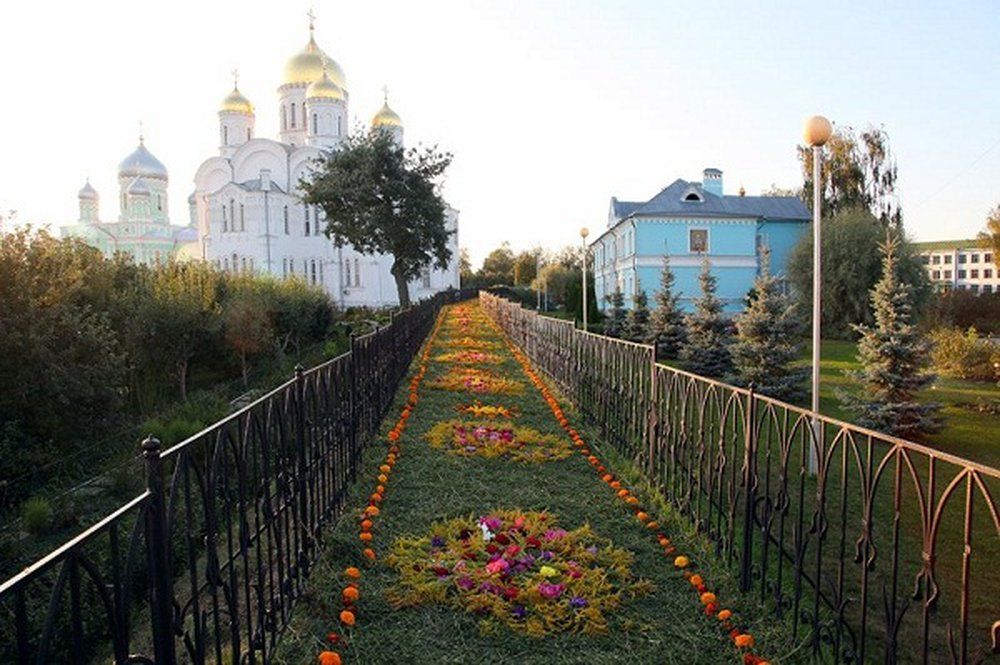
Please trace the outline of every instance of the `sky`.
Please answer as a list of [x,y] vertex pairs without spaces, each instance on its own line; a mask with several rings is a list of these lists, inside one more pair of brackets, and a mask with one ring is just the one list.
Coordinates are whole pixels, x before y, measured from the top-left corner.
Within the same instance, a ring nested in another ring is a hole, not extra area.
[[604,230],[610,198],[647,200],[676,179],[700,180],[704,167],[722,168],[726,193],[802,185],[796,151],[805,118],[818,113],[845,127],[883,126],[899,166],[898,189],[906,230],[916,240],[974,237],[1000,198],[1000,6],[996,0],[939,2],[875,0],[816,3],[772,0],[694,3],[669,0],[379,0],[261,2],[256,0],[130,2],[104,0],[90,3],[3,2],[0,12],[0,214],[18,223],[65,225],[78,219],[77,192],[88,177],[101,196],[101,219],[117,216],[117,164],[136,147],[141,121],[146,145],[169,169],[171,222],[188,223],[186,200],[198,165],[217,152],[219,102],[232,88],[232,70],[239,69],[239,87],[256,107],[256,136],[277,138],[277,92],[285,62],[307,43],[309,9],[316,13],[316,41],[346,72],[352,124],[366,125],[382,104],[383,86],[405,126],[407,144],[435,145],[455,155],[442,191],[460,213],[460,242],[478,266],[487,253],[507,240],[515,250],[539,246],[554,250],[580,242],[579,229]]

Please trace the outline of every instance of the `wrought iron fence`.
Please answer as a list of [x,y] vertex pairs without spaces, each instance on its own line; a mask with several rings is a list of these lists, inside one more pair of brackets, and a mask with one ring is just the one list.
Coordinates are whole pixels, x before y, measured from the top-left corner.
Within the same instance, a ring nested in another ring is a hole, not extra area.
[[366,442],[377,429],[399,383],[443,303],[473,294],[449,291],[395,315],[390,324],[352,340],[350,351],[311,370],[296,369],[295,377],[258,400],[184,442],[164,451],[154,438],[143,442],[146,491],[0,586],[0,662],[33,663],[108,661],[118,663],[263,663],[269,659],[320,550],[323,527],[339,516]]
[[609,443],[643,469],[648,480],[714,542],[717,553],[737,570],[742,591],[754,594],[774,615],[787,623],[795,639],[821,660],[850,663],[980,663],[999,658],[1000,647],[1000,514],[996,497],[1000,491],[1000,470],[826,417],[743,389],[654,363],[653,348],[576,331],[572,323],[552,320],[484,292],[479,298],[484,309],[573,402]]

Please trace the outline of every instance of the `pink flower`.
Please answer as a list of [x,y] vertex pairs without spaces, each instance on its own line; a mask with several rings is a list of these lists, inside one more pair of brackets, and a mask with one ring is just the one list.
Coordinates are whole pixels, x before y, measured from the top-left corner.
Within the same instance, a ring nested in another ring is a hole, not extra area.
[[509,567],[509,563],[504,559],[500,558],[488,563],[485,567],[488,572],[492,574],[501,573],[506,571]]
[[537,588],[540,594],[547,599],[556,599],[562,594],[565,589],[565,584],[553,584],[546,582],[540,582]]

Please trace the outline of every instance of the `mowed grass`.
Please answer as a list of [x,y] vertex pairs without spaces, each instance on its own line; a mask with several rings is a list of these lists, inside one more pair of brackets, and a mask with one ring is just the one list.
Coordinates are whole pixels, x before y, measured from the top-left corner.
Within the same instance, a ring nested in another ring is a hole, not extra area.
[[[566,437],[549,407],[505,346],[490,351],[504,356],[502,365],[483,365],[524,383],[523,394],[492,396],[432,389],[424,386],[450,369],[448,364],[433,359],[446,350],[435,345],[414,412],[399,442],[401,454],[390,478],[373,533],[378,562],[365,560],[358,537],[359,518],[376,483],[377,468],[385,454],[386,434],[405,403],[408,390],[401,390],[380,438],[371,445],[344,518],[324,535],[326,554],[312,574],[308,588],[276,653],[276,663],[313,663],[321,649],[337,650],[346,663],[662,663],[695,664],[743,663],[743,656],[715,617],[705,615],[696,593],[655,539],[577,451],[566,459],[534,464],[456,455],[429,446],[424,434],[438,421],[464,417],[455,408],[474,400],[516,408],[521,412],[512,424]],[[435,522],[463,516],[478,517],[503,508],[550,512],[566,530],[589,523],[597,533],[633,554],[633,573],[651,582],[654,590],[649,595],[626,599],[610,618],[607,635],[558,634],[536,639],[502,626],[494,632],[482,633],[480,618],[455,609],[435,605],[395,609],[385,595],[398,581],[397,573],[382,562],[397,537],[426,535]],[[733,609],[739,629],[753,633],[758,641],[754,652],[781,662],[791,662],[794,650],[783,632],[750,600],[740,596],[727,568],[711,557],[711,547],[643,485],[636,471],[604,447],[580,421],[564,399],[559,401],[570,420],[605,466],[643,499],[643,503],[680,552],[688,554],[712,590],[719,594],[720,606]],[[345,567],[362,568],[356,626],[349,628],[339,624]],[[503,341],[492,329],[483,339],[489,342]],[[331,631],[340,637],[333,647],[326,640]]]
[[[944,428],[939,432],[921,437],[917,441],[945,452],[1000,469],[1000,416],[971,410],[957,406],[962,403],[971,404],[1000,400],[1000,389],[995,384],[951,379],[939,378],[919,396],[924,401],[942,404],[941,414],[944,419]],[[854,415],[842,407],[836,395],[836,389],[857,390],[857,384],[845,374],[845,370],[860,369],[855,342],[824,340],[822,344],[820,407],[821,413],[849,422],[853,421]],[[810,356],[810,345],[805,344],[801,358],[808,364]]]

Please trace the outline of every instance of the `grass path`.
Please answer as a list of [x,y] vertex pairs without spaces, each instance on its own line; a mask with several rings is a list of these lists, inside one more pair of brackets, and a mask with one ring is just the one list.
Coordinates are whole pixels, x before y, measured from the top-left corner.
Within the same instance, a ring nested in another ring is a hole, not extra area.
[[[445,308],[412,371],[410,384],[400,391],[379,443],[371,445],[350,505],[356,506],[326,536],[327,553],[316,569],[275,658],[278,663],[316,663],[346,663],[764,663],[762,655],[788,649],[779,632],[733,591],[733,583],[699,538],[686,531],[669,509],[643,490],[632,471],[573,421],[575,414],[532,371],[473,303]],[[444,421],[474,421],[462,431]],[[459,410],[480,404],[478,414]]]

